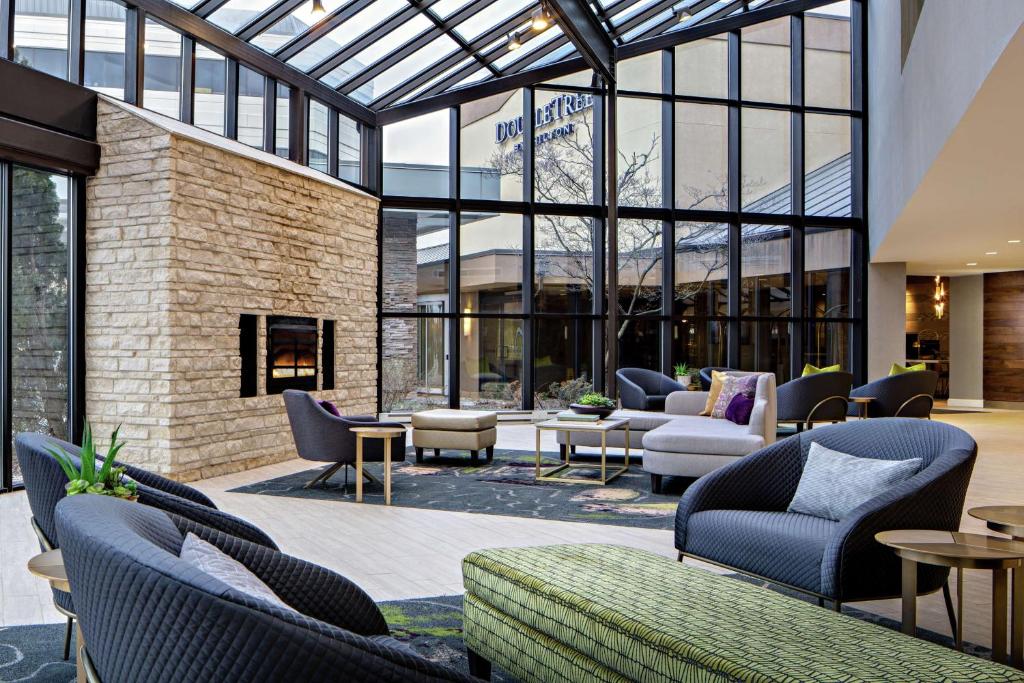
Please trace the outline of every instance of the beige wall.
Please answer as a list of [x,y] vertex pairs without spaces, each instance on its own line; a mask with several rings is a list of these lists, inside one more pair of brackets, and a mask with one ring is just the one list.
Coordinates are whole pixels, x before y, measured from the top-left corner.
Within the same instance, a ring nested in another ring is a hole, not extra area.
[[377,200],[325,176],[229,141],[118,103],[100,101],[98,139],[102,147],[101,168],[87,185],[86,399],[89,417],[98,433],[107,433],[120,422],[128,446],[122,451],[123,459],[187,481],[295,457],[281,395],[265,396],[265,320],[260,322],[260,396],[239,399],[240,373],[238,318],[240,313],[297,315],[337,320],[335,389],[317,395],[336,401],[343,412],[375,411]]

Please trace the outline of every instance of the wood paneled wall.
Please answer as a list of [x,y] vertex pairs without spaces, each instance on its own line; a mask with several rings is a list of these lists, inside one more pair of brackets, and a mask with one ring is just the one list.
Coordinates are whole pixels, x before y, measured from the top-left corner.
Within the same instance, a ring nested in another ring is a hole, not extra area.
[[984,400],[989,401],[1024,402],[1024,271],[985,274],[984,287]]

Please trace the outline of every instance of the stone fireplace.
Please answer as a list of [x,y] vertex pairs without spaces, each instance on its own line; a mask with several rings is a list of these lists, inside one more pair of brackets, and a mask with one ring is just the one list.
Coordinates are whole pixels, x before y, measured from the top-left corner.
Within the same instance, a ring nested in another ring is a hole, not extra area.
[[[105,436],[120,423],[127,446],[120,452],[124,459],[183,480],[214,476],[296,457],[278,382],[294,381],[347,412],[365,414],[376,410],[376,360],[377,200],[326,175],[129,105],[100,98],[98,136],[102,149],[101,167],[87,186],[86,410],[97,434]],[[242,380],[242,328],[251,332],[253,381],[247,387]],[[316,353],[329,338],[329,358]]]

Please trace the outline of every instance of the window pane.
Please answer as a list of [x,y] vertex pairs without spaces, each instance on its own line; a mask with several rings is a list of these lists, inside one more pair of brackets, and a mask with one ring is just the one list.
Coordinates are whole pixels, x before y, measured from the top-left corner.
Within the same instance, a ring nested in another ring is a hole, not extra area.
[[460,106],[461,138],[460,181],[462,198],[516,201],[523,201],[522,174],[523,146],[522,90],[517,90]]
[[273,5],[276,0],[230,0],[211,14],[207,20],[229,32],[233,33],[240,29]]
[[176,119],[180,118],[181,62],[182,56],[182,42],[180,34],[150,19],[146,19],[145,29],[144,88],[144,107]]
[[832,365],[840,365],[841,369],[850,371],[849,342],[852,330],[852,325],[848,323],[830,322],[808,324],[805,330],[803,356],[803,363],[809,363],[819,367],[826,367]]
[[[354,15],[335,29],[287,61],[288,64],[303,71],[307,71],[366,33],[393,14],[408,5],[402,0],[376,0],[367,7]],[[274,49],[273,43],[278,42],[274,37],[263,34],[254,42],[264,49]],[[275,27],[270,30],[289,33],[288,27]],[[310,26],[316,21],[307,21],[303,24]]]
[[357,122],[343,115],[339,115],[338,164],[338,176],[343,179],[355,183],[361,183],[361,169],[360,165],[361,151],[361,127]]
[[617,84],[620,89],[656,93],[662,93],[662,51],[656,51],[620,62],[616,65],[617,77]]
[[383,212],[382,234],[383,246],[383,261],[381,267],[383,284],[382,297],[382,309],[386,312],[416,312],[421,305],[440,305],[439,313],[447,312],[448,298],[449,238],[449,213],[441,211],[417,211],[388,209]]
[[786,226],[766,225],[744,225],[741,229],[741,315],[781,317],[791,315],[791,273],[790,228]]
[[[396,64],[349,93],[350,96],[363,103],[369,103],[386,94],[457,50],[459,45],[446,35],[442,35],[409,55]],[[321,79],[331,87],[338,87],[345,79],[333,80],[332,73]],[[357,73],[363,71],[361,62],[353,71]]]
[[[324,15],[332,13],[350,0],[323,0],[324,14],[314,14],[312,2],[302,4],[290,14],[250,41],[254,45],[268,52],[274,52],[292,39],[305,32],[318,22]],[[376,5],[383,4],[379,1],[371,4]]]
[[540,312],[591,313],[593,308],[594,246],[594,219],[581,217],[555,216],[541,215],[534,218],[535,261],[534,268],[535,310]]
[[238,80],[238,112],[237,133],[239,141],[259,149],[263,149],[264,125],[264,103],[265,79],[263,75],[240,64]]
[[695,377],[702,367],[728,367],[727,348],[728,322],[724,321],[695,318],[688,318],[672,323],[672,364],[686,363]]
[[852,195],[851,119],[845,116],[805,114],[805,207],[808,215],[851,217]]
[[460,407],[465,408],[478,408],[492,410],[521,408],[521,376],[523,361],[523,325],[520,319],[484,319],[466,317],[459,322],[461,335],[460,368]]
[[471,41],[489,29],[514,15],[529,6],[531,0],[496,0],[480,11],[474,13],[455,28],[455,32],[466,41]]
[[651,369],[660,369],[661,365],[660,342],[660,331],[661,323],[653,320],[635,319],[626,319],[621,321],[618,334],[619,368],[632,367]]
[[788,321],[740,321],[740,370],[770,372],[775,373],[777,384],[790,380],[790,329]]
[[809,106],[850,108],[851,82],[850,42],[851,35],[849,0],[844,1],[806,12],[804,18],[804,90],[805,104]]
[[588,319],[571,318],[561,319],[539,318],[533,322],[535,332],[534,391],[535,407],[539,409],[558,409],[565,408],[580,396],[593,389],[592,356],[592,342],[593,322]]
[[516,214],[477,213],[463,213],[460,222],[460,286],[461,290],[460,309],[463,313],[518,313],[522,311],[522,290],[523,256],[522,248],[523,216]]
[[697,316],[728,316],[728,260],[729,228],[728,224],[676,222],[675,227],[675,279],[674,310],[676,315]]
[[433,113],[385,126],[383,136],[384,167],[383,172],[384,194],[391,195],[437,197],[449,197],[449,111],[445,109]]
[[791,98],[790,65],[790,17],[784,17],[741,29],[741,95],[743,100],[767,102],[789,103]]
[[275,129],[275,154],[285,158],[289,158],[290,132],[289,128],[290,118],[290,96],[291,90],[288,86],[277,83],[276,88]]
[[51,0],[47,2],[40,2],[36,0],[15,0],[14,39],[14,61],[62,79],[68,78],[69,0]]
[[675,92],[679,95],[685,95],[726,98],[728,94],[728,45],[727,36],[723,34],[715,37],[703,39],[683,44],[675,47]]
[[[62,439],[68,439],[67,413],[68,409],[67,361],[68,355],[68,205],[70,182],[68,177],[14,166],[12,188],[11,236],[11,413],[13,434],[24,431],[44,433]],[[14,481],[22,479],[15,459]]]
[[662,122],[661,118],[662,104],[659,100],[619,97],[618,102],[617,122],[619,151],[618,166],[619,183],[618,190],[619,204],[623,206],[640,207],[660,207],[664,205],[662,186]]
[[195,76],[194,125],[220,135],[224,135],[225,110],[226,60],[224,56],[205,47],[197,44],[195,50]]
[[763,109],[744,108],[741,113],[742,181],[742,207],[744,211],[766,213],[791,213],[790,162],[791,117],[789,112]]
[[[400,24],[393,30],[382,36],[378,35],[370,45],[323,77],[322,80],[330,87],[334,88],[389,54],[393,50],[398,48],[431,26],[430,21],[420,14]],[[375,90],[371,84],[351,94],[362,102],[369,102]],[[386,86],[376,92],[381,94],[388,89]]]
[[618,223],[618,302],[620,315],[648,315],[661,313],[662,247],[662,222],[654,220],[620,219]]
[[107,95],[118,98],[124,98],[126,14],[125,6],[111,0],[90,0],[86,5],[84,79],[84,85]]
[[535,114],[535,195],[537,201],[573,204],[591,204],[594,200],[593,175],[593,113],[594,99],[592,95],[579,93],[558,93],[536,91],[537,110]]
[[849,302],[852,231],[844,229],[809,228],[805,229],[804,253],[805,271],[804,279],[806,316],[816,318],[838,318],[851,316]]
[[729,149],[728,108],[723,106],[685,103],[678,103],[675,107],[675,206],[681,209],[727,210],[728,206],[728,153]]
[[[391,318],[385,317],[382,321],[381,405],[384,412],[409,412],[437,407],[448,407],[449,384],[446,360],[448,356],[448,320],[436,317],[414,318]],[[424,314],[444,312],[444,302],[425,302],[417,306],[417,310]]]
[[327,106],[310,98],[309,103],[308,152],[308,165],[312,168],[326,173],[328,169],[328,142],[329,110]]

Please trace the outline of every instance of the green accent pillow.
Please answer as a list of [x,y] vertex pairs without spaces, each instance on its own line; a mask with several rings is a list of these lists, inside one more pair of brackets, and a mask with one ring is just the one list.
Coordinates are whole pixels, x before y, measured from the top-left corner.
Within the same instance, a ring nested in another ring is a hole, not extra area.
[[889,374],[890,376],[902,374],[909,372],[923,371],[926,370],[926,363],[920,363],[909,366],[903,366],[897,363],[894,363],[891,368]]
[[806,376],[814,374],[829,372],[837,372],[841,371],[841,365],[839,364],[832,365],[819,368],[811,364],[805,364],[801,376]]
[[535,367],[545,367],[554,365],[551,355],[539,358],[535,362]]

